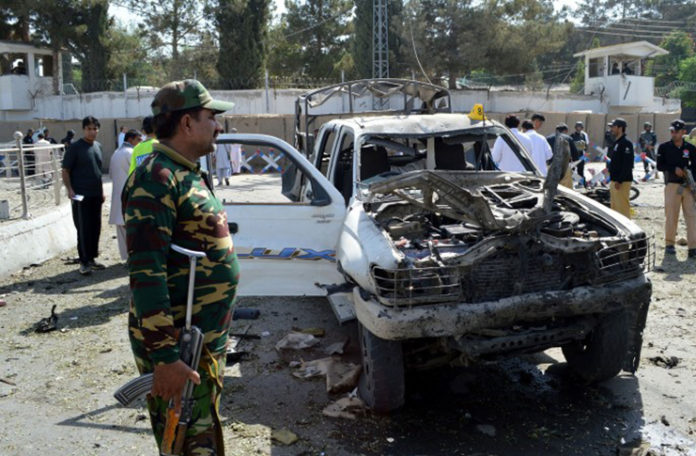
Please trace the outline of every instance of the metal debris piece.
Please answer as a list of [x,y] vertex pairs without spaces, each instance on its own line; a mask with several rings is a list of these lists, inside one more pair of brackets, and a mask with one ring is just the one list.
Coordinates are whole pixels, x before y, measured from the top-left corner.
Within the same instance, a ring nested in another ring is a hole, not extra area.
[[322,328],[297,328],[293,327],[292,329],[293,331],[305,334],[310,334],[316,337],[323,337],[325,334],[325,330]]
[[555,140],[555,147],[553,152],[553,156],[544,185],[544,197],[543,206],[545,213],[550,214],[553,207],[554,199],[557,193],[557,188],[561,180],[564,176],[570,160],[570,150],[568,142],[557,133]]
[[295,332],[290,332],[279,341],[275,345],[276,350],[298,350],[312,347],[316,345],[320,342],[314,335]]

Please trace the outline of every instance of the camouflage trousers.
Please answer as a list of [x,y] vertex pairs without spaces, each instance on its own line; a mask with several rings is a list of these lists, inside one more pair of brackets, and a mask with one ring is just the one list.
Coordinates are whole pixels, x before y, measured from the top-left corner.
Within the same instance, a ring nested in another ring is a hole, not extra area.
[[[202,382],[194,388],[193,393],[194,404],[190,421],[184,443],[183,454],[187,456],[224,456],[224,446],[219,411],[225,364],[225,355],[213,356],[204,348],[198,370]],[[167,416],[168,402],[159,397],[153,397],[148,394],[147,403],[152,429],[159,449],[161,444]],[[142,341],[137,339],[133,334],[140,334],[140,330],[135,330],[137,323],[131,310],[129,314],[129,337],[138,370],[142,374],[154,371],[154,366],[148,356]]]

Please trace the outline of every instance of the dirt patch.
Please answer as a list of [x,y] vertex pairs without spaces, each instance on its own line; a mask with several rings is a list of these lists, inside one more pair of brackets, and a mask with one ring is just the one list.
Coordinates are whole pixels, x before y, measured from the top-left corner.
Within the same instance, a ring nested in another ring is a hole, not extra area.
[[[348,339],[343,361],[358,362],[355,324],[339,326],[324,299],[294,298],[241,299],[240,306],[259,309],[260,319],[236,321],[233,332],[256,336],[242,339],[238,350],[248,352],[226,368],[223,414],[227,454],[320,455],[386,455],[525,454],[612,455],[647,448],[664,455],[696,455],[696,331],[693,326],[696,261],[686,259],[686,247],[678,246],[676,258],[664,258],[662,185],[642,183],[635,210],[637,223],[657,237],[656,271],[650,274],[654,286],[640,368],[636,376],[623,375],[596,387],[580,387],[569,378],[560,350],[463,369],[446,369],[409,375],[406,408],[390,416],[358,415],[355,420],[330,418],[321,413],[326,405],[345,394],[328,395],[325,378],[303,379],[293,377],[289,362],[325,358],[325,348]],[[101,247],[107,269],[83,278],[70,260],[76,252],[24,270],[0,282],[0,299],[7,302],[0,312],[0,400],[5,424],[0,429],[0,455],[48,454],[121,455],[157,454],[142,402],[122,409],[111,396],[114,390],[136,374],[127,339],[126,312],[129,295],[125,268],[118,258],[114,229],[106,223],[107,201]],[[274,345],[292,329],[320,328],[325,331],[318,345],[280,357]],[[57,331],[34,333],[34,324],[50,315],[53,304],[57,314]],[[287,430],[298,438],[287,446],[271,436],[287,436]]]

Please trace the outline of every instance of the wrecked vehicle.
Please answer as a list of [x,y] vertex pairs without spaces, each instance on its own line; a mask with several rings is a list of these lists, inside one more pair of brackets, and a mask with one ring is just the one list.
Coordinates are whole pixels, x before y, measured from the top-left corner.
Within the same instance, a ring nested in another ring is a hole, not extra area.
[[[560,346],[571,369],[586,382],[598,382],[637,368],[652,288],[645,274],[654,262],[652,240],[631,220],[573,191],[557,185],[563,173],[563,154],[557,154],[544,180],[528,154],[506,127],[479,114],[454,114],[449,112],[449,94],[445,89],[413,81],[371,80],[340,84],[303,95],[298,102],[297,145],[309,159],[280,140],[254,135],[221,135],[219,142],[265,143],[289,160],[282,174],[281,192],[286,201],[256,205],[250,202],[226,205],[244,275],[240,292],[249,295],[318,295],[325,291],[340,322],[357,319],[363,369],[358,391],[365,402],[377,412],[387,412],[404,405],[405,371],[442,364],[466,364],[503,355],[537,352]],[[496,139],[506,142],[525,171],[516,173],[499,171],[489,153]],[[349,115],[332,116],[316,131],[313,124],[324,112],[312,117],[308,110],[331,104],[349,106]],[[361,105],[367,108],[400,105],[399,111],[380,115],[354,112]]]

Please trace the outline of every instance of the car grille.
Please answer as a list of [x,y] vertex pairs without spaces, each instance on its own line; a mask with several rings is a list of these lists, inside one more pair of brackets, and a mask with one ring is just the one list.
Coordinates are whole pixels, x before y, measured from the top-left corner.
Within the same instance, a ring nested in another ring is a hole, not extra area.
[[602,248],[596,252],[594,259],[599,274],[594,283],[607,283],[622,280],[633,277],[642,272],[648,272],[654,269],[655,265],[655,239],[653,234],[639,239],[624,241],[610,242]]
[[654,238],[644,238],[638,240],[617,242],[606,245],[594,252],[567,254],[548,252],[533,248],[522,251],[509,249],[494,253],[472,266],[454,266],[388,269],[374,266],[371,272],[376,288],[376,293],[383,304],[398,306],[457,301],[473,303],[494,300],[527,293],[567,289],[580,285],[603,284],[627,279],[648,271],[654,266]]

